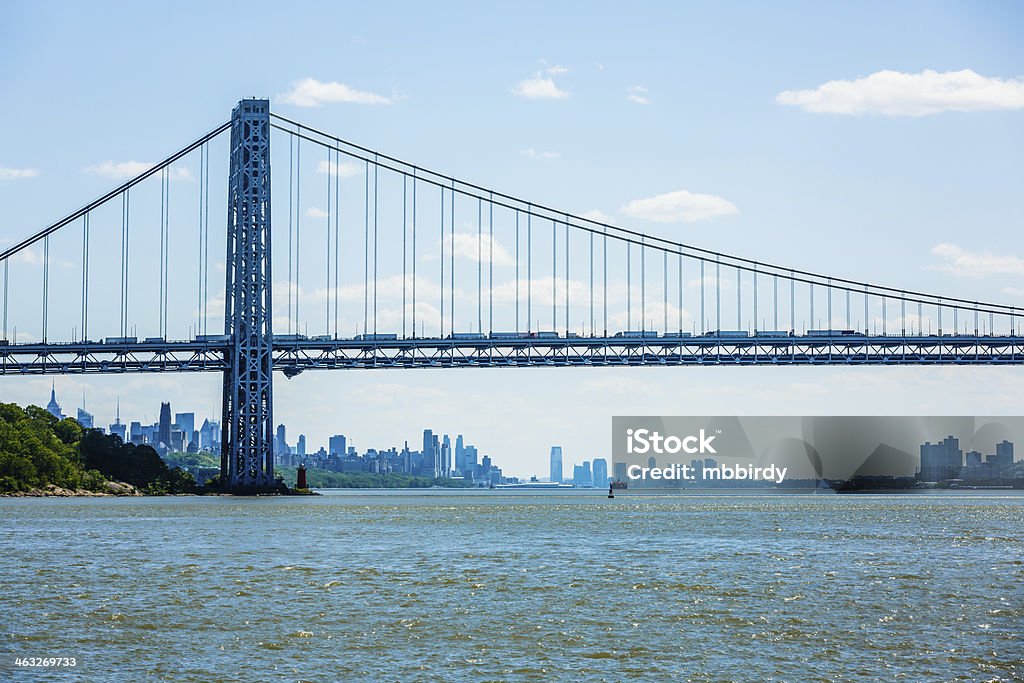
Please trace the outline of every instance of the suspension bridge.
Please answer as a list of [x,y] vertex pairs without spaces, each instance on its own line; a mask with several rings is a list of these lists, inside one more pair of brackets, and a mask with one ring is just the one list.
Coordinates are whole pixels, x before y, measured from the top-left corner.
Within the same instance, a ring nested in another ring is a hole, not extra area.
[[[71,214],[0,252],[3,276],[0,375],[215,371],[223,373],[222,476],[239,489],[269,485],[273,477],[273,370],[290,377],[312,369],[679,365],[1004,365],[1024,363],[1023,308],[906,290],[771,264],[665,239],[528,201],[405,162],[271,112],[269,100],[241,100],[228,121]],[[226,231],[210,231],[210,195],[227,196]],[[271,166],[287,173],[287,187],[271,185]],[[211,294],[209,278],[223,270],[225,287]],[[227,162],[223,173],[210,173],[212,158]]]

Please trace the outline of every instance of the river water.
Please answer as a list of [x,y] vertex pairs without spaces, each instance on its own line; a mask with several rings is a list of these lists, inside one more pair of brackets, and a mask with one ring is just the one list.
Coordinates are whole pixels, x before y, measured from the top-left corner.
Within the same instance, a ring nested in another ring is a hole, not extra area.
[[[209,681],[1007,681],[1024,678],[1024,495],[1005,493],[910,495],[620,495],[609,501],[603,492],[352,491],[316,497],[245,499],[206,497],[63,499],[0,499],[0,680]],[[75,668],[16,668],[14,657],[75,657]]]

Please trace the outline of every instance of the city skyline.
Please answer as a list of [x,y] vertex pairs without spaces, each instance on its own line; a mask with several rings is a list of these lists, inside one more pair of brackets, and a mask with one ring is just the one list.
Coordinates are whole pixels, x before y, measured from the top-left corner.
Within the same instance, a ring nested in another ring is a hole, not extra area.
[[[1023,302],[1019,240],[1022,217],[1013,197],[1024,180],[1016,151],[1022,143],[1020,76],[1024,73],[1024,53],[1013,27],[1020,25],[1021,8],[997,4],[982,13],[960,4],[908,3],[900,6],[810,7],[788,18],[768,7],[749,8],[741,18],[725,7],[659,6],[657,22],[641,21],[630,8],[607,7],[599,19],[569,8],[526,5],[516,10],[458,8],[459,22],[440,22],[434,12],[408,6],[399,25],[362,7],[348,8],[349,35],[318,21],[319,9],[300,7],[275,27],[283,47],[272,56],[256,54],[248,72],[238,72],[232,58],[240,47],[214,27],[233,19],[228,8],[206,8],[210,22],[183,25],[186,13],[152,7],[123,8],[123,18],[142,28],[117,32],[99,13],[65,3],[52,13],[26,3],[8,3],[0,52],[11,67],[1,99],[20,117],[0,119],[0,246],[8,246],[222,120],[240,96],[271,97],[274,109],[366,145],[570,211],[608,217],[634,229],[762,260],[857,276],[899,288]],[[276,378],[275,422],[307,421],[310,441],[325,442],[340,419],[360,424],[368,442],[382,442],[411,416],[448,434],[459,428],[488,436],[495,456],[522,477],[547,471],[551,434],[558,434],[569,461],[582,463],[607,449],[610,417],[617,414],[762,414],[764,404],[788,414],[904,412],[908,405],[926,414],[998,414],[1013,410],[1024,388],[1018,369],[846,368],[475,370],[471,373],[351,371]],[[117,395],[126,409],[152,420],[159,398],[208,407],[217,416],[220,404],[220,377],[204,376],[58,377],[58,389],[69,396],[88,391],[90,413],[113,413]],[[126,63],[122,51],[169,43],[176,30],[195,32],[189,54],[155,55],[147,64]],[[0,397],[17,403],[37,403],[50,381],[19,376],[0,380]],[[195,301],[172,301],[170,337],[186,336]],[[173,195],[195,194],[198,168],[181,169],[170,179]],[[490,40],[487,28],[497,21],[529,41]],[[150,230],[135,233],[137,248],[156,253],[156,217]],[[327,207],[310,196],[298,208],[308,225]],[[195,257],[192,238],[176,239],[174,263]],[[50,273],[57,291],[72,278],[59,262]],[[303,291],[303,311],[320,311],[315,290]],[[212,252],[211,281],[219,279],[222,254]],[[156,305],[137,309],[132,315],[156,318]],[[863,94],[866,110],[851,108],[851,97]],[[219,200],[210,230],[224,224]],[[62,130],[62,146],[40,144]],[[121,77],[110,81],[92,77],[108,71]],[[901,97],[885,100],[888,82]],[[547,21],[530,21],[530,6]]]

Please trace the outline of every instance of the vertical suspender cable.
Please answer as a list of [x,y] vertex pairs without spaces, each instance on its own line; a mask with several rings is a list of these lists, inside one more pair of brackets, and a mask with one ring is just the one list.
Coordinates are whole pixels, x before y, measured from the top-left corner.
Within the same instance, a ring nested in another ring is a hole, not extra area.
[[340,187],[341,165],[340,151],[335,150],[335,164],[334,187],[335,197],[334,204],[335,208],[334,217],[334,339],[338,338],[339,332],[338,328],[340,301],[339,277],[340,257],[340,228],[341,202]]
[[209,167],[210,157],[209,148],[207,147],[205,163],[204,186],[203,192],[204,196],[203,202],[204,208],[203,224],[204,240],[203,273],[204,282],[203,285],[203,334],[207,334],[209,291],[208,283],[209,265],[209,186],[210,178]]
[[3,306],[3,338],[6,342],[8,339],[8,302],[9,280],[9,259],[4,259],[4,283]]
[[667,250],[663,252],[663,327],[662,332],[663,334],[668,332],[668,253]]
[[627,241],[626,244],[626,257],[627,285],[626,289],[627,305],[627,330],[633,330],[631,312],[631,294],[632,290],[631,271],[631,242]]
[[326,175],[327,179],[326,196],[326,241],[325,260],[326,264],[325,287],[327,294],[325,298],[326,309],[325,310],[325,330],[329,335],[331,328],[331,250],[332,208],[332,170],[331,166],[332,160],[332,151],[330,147],[327,150],[327,171]]
[[494,313],[493,306],[493,276],[494,258],[493,254],[494,236],[493,211],[494,213],[493,192],[489,197],[489,333],[493,333],[493,317]]
[[368,338],[369,330],[368,326],[369,320],[369,213],[370,209],[369,190],[369,175],[370,169],[368,159],[364,163],[364,289],[364,310],[363,331],[364,339]]
[[478,289],[477,293],[478,305],[478,310],[477,333],[482,332],[482,198],[478,197],[478,248],[477,252],[478,278]]
[[590,336],[595,337],[594,294],[594,232],[590,230],[589,235],[589,302],[590,324]]
[[737,330],[743,329],[742,316],[741,294],[742,290],[742,270],[737,266],[736,271],[736,283],[737,305]]
[[756,262],[753,272],[753,330],[756,335],[758,328],[758,272],[756,268]]
[[88,338],[88,295],[89,273],[89,213],[87,212],[83,217],[83,224],[82,283],[81,339],[84,343]]
[[417,181],[414,168],[412,183],[413,194],[412,192],[412,334],[414,338],[416,337],[417,287],[417,276],[416,272],[417,264]]
[[683,256],[681,250],[678,254],[677,274],[678,276],[678,330],[681,336],[683,328],[684,298],[684,285],[683,262]]
[[49,264],[49,235],[44,237],[43,289],[42,312],[42,342],[46,344],[47,340],[48,312],[48,286]]
[[439,223],[440,239],[440,256],[439,260],[440,268],[440,324],[438,336],[443,338],[444,326],[444,318],[445,296],[444,288],[445,278],[445,252],[444,245],[445,215],[445,188],[440,185],[440,219]]
[[603,227],[603,232],[603,335],[606,339],[608,335],[608,276],[607,227]]
[[205,168],[204,163],[206,146],[204,142],[200,147],[198,194],[198,229],[197,252],[197,307],[196,312],[197,316],[195,336],[202,334],[203,301],[203,243],[204,239],[203,232],[203,188]]
[[641,322],[640,329],[645,332],[647,328],[646,309],[646,268],[645,264],[646,246],[643,237],[641,237],[640,255],[641,259]]
[[719,256],[716,254],[716,333],[720,334],[721,328],[721,292],[720,269],[720,263]]
[[701,322],[701,330],[702,336],[706,331],[707,321],[705,311],[706,300],[705,287],[705,267],[706,263],[704,259],[700,259],[700,288],[701,302],[700,306]]
[[515,211],[515,330],[518,335],[520,327],[520,309],[519,305],[520,287],[520,254],[519,211],[517,208]]
[[552,308],[552,332],[557,330],[556,308],[557,302],[556,284],[557,278],[557,248],[556,244],[557,230],[556,222],[552,219]]
[[527,329],[528,333],[532,331],[532,233],[532,206],[528,204],[527,213]]
[[566,336],[568,336],[570,327],[570,291],[569,287],[570,271],[570,227],[568,223],[568,217],[566,214],[565,233],[565,294],[565,306]]
[[161,189],[160,208],[159,237],[159,282],[158,305],[158,328],[160,337],[164,339],[163,323],[164,317],[163,313],[164,297],[164,268],[165,230],[166,232],[165,219],[167,179],[168,168],[163,168],[160,173],[160,185]]
[[407,338],[407,302],[406,295],[408,283],[407,278],[407,235],[408,225],[407,220],[408,190],[408,177],[402,174],[403,188],[402,229],[402,338]]
[[377,335],[377,309],[378,271],[378,175],[379,167],[375,154],[374,169],[374,217],[373,221],[374,241],[374,256],[373,303],[373,334]]
[[294,308],[295,314],[295,329],[296,335],[300,333],[299,323],[300,319],[300,303],[301,269],[300,261],[301,251],[301,144],[301,138],[296,138],[296,160],[295,179],[296,183],[295,196],[295,300]]
[[293,233],[294,203],[293,199],[294,193],[294,149],[295,135],[289,136],[289,193],[288,216],[288,301],[287,305],[288,313],[288,334],[292,334],[292,325],[293,321],[292,308],[293,294],[292,296],[293,281],[293,264],[294,260],[293,247]]
[[449,289],[449,295],[452,305],[448,307],[451,308],[451,323],[449,326],[449,334],[455,335],[455,178],[452,181],[452,217],[451,215],[452,225],[451,233],[452,239],[452,247],[449,251],[449,257],[452,258],[449,276],[452,285]]

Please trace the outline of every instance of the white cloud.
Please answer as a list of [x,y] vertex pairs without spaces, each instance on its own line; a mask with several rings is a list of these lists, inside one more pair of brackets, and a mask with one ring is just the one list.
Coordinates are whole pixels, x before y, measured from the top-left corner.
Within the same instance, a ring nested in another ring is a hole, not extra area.
[[528,99],[565,99],[570,95],[567,91],[559,89],[552,79],[538,76],[522,80],[512,91],[516,95]]
[[313,218],[326,218],[330,215],[327,212],[317,207],[309,207],[306,212],[306,216]]
[[303,107],[315,107],[327,103],[333,103],[337,102],[374,105],[391,104],[394,99],[368,91],[361,91],[339,82],[324,82],[308,77],[292,83],[290,89],[286,92],[277,96],[278,101]]
[[905,73],[889,70],[883,70],[855,80],[832,80],[810,90],[784,91],[775,98],[779,104],[797,106],[808,112],[857,115],[878,114],[893,116],[922,116],[947,111],[974,111],[1024,108],[1024,78],[1008,79],[981,76],[969,68],[958,71],[939,72],[927,69],[919,73]]
[[[153,167],[155,163],[130,160],[121,162],[107,160],[98,164],[87,166],[82,170],[87,173],[116,180],[122,180],[137,176]],[[193,176],[188,168],[171,166],[170,171],[170,180],[183,181],[192,180]]]
[[641,86],[633,86],[628,89],[626,99],[638,104],[645,105],[650,104],[650,100],[647,96],[648,88]]
[[943,263],[927,266],[926,269],[948,273],[957,277],[968,277],[977,278],[995,275],[1024,275],[1024,260],[1012,254],[1005,254],[999,255],[988,252],[972,252],[954,244],[946,243],[940,243],[931,249],[932,254],[942,259]]
[[581,218],[587,219],[603,223],[611,224],[612,220],[611,217],[596,209],[593,209],[579,214]]
[[693,193],[686,190],[680,190],[646,198],[633,200],[621,207],[620,211],[630,217],[661,223],[692,222],[711,219],[720,216],[739,213],[737,207],[723,198],[709,194]]
[[0,181],[7,181],[25,179],[35,177],[39,175],[39,171],[35,169],[23,169],[7,167],[0,167]]
[[508,250],[496,239],[492,240],[488,234],[466,233],[457,233],[445,237],[444,244],[446,253],[450,253],[454,243],[454,256],[475,262],[490,263],[493,256],[494,266],[512,266],[515,262]]
[[566,74],[570,69],[560,65],[553,65],[535,73],[529,78],[520,81],[512,91],[515,95],[528,99],[566,99],[569,95],[568,91],[558,88],[552,77]]
[[354,177],[362,174],[363,170],[362,165],[347,161],[338,163],[321,160],[317,166],[316,173],[321,174],[328,174],[345,178]]
[[531,147],[521,151],[522,155],[528,158],[535,159],[555,159],[561,157],[560,153],[552,151],[539,151]]

